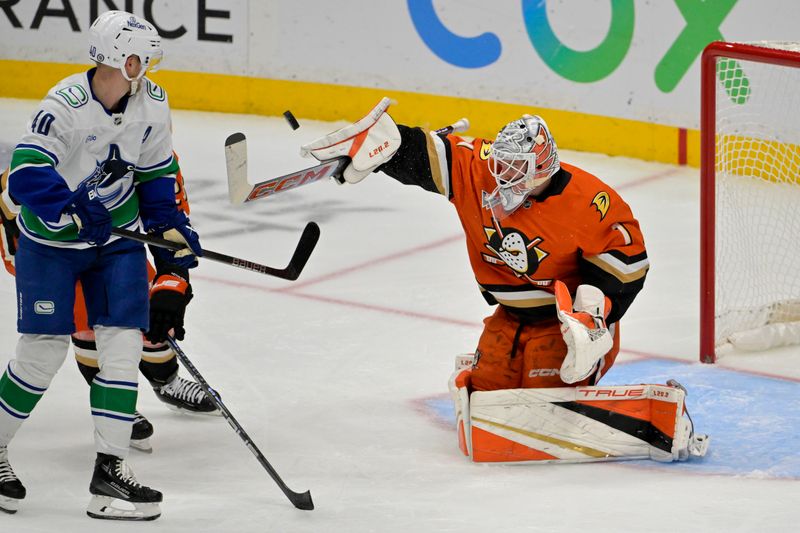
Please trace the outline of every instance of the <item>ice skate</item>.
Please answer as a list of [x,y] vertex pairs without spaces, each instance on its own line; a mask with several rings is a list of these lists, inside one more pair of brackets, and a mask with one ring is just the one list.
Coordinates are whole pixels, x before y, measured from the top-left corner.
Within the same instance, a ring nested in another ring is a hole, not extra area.
[[137,411],[134,413],[135,419],[132,426],[131,439],[130,444],[132,448],[147,453],[152,453],[152,447],[150,441],[150,437],[154,434],[154,429],[151,423],[140,413]]
[[17,512],[20,501],[25,498],[26,490],[13,471],[8,460],[8,454],[7,447],[0,447],[0,510],[10,514],[13,514]]
[[198,383],[177,376],[166,385],[154,388],[157,396],[171,409],[181,412],[219,416],[221,413],[207,396]]
[[142,485],[137,481],[131,469],[124,460],[116,456],[98,453],[90,486],[90,491],[93,496],[87,508],[87,515],[93,518],[102,519],[138,521],[154,520],[160,516],[161,512],[159,504],[162,500],[162,494],[158,491]]

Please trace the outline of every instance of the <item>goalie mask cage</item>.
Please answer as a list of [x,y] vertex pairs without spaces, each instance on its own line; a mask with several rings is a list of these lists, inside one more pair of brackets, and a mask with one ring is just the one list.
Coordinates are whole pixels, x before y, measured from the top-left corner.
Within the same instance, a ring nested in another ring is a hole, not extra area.
[[700,360],[712,364],[719,355],[731,349],[758,350],[800,342],[800,67],[800,43],[775,42],[741,43],[713,42],[704,50],[701,62],[701,259]]

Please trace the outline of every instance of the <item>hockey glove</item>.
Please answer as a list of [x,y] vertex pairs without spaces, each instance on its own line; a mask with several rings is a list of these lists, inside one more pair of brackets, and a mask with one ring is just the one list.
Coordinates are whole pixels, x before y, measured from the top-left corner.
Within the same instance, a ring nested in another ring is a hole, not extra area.
[[401,137],[396,124],[386,112],[392,101],[385,96],[369,114],[355,123],[340,129],[301,147],[301,156],[313,155],[320,162],[343,156],[351,157],[351,161],[344,170],[343,177],[346,182],[353,184],[358,183],[381,165],[389,161],[400,147]]
[[149,328],[144,337],[152,343],[157,344],[165,342],[171,331],[176,340],[183,340],[185,335],[184,320],[186,307],[192,298],[192,290],[188,278],[188,272],[184,269],[172,268],[163,272],[159,271],[153,281],[150,293],[150,323]]
[[112,222],[111,215],[103,203],[92,195],[86,188],[80,187],[70,198],[63,212],[71,217],[78,229],[78,239],[96,246],[100,246],[106,243],[111,236]]
[[171,212],[167,220],[150,228],[148,232],[158,234],[168,240],[186,245],[186,248],[178,250],[170,250],[154,246],[150,247],[151,253],[161,262],[173,264],[185,269],[193,268],[198,265],[197,257],[201,257],[203,252],[200,243],[198,234],[191,225],[189,219],[183,212],[176,209]]
[[555,288],[558,320],[562,323],[561,332],[568,349],[566,356],[560,370],[560,378],[566,383],[576,383],[589,377],[597,368],[598,361],[613,347],[613,338],[605,323],[605,318],[610,310],[610,302],[597,287],[589,285],[581,285],[577,288],[574,306],[566,285],[560,281],[555,281]]

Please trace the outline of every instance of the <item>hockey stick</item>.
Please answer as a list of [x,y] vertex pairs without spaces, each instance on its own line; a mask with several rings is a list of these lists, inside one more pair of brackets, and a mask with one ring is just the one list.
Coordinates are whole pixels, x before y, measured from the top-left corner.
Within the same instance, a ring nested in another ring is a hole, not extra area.
[[[228,181],[229,197],[231,204],[240,204],[265,197],[324,179],[332,176],[338,183],[344,183],[342,174],[350,159],[346,156],[330,159],[315,166],[259,182],[254,185],[250,185],[247,174],[247,141],[244,133],[234,133],[227,138],[225,144],[226,166]],[[469,128],[469,121],[465,117],[450,125],[439,129],[433,133],[441,135],[465,131]]]
[[[320,234],[319,226],[313,222],[308,222],[303,232],[288,265],[282,269],[271,267],[243,259],[204,249],[202,258],[267,275],[294,281],[299,277],[318,241]],[[155,236],[119,228],[113,228],[111,232],[113,235],[172,250],[179,250],[185,248],[184,245]]]
[[167,342],[175,353],[182,364],[197,382],[210,400],[220,411],[223,417],[242,440],[258,461],[295,507],[302,510],[314,510],[314,505],[309,491],[302,493],[295,492],[289,488],[258,448],[233,415],[182,350],[173,337],[167,336]]

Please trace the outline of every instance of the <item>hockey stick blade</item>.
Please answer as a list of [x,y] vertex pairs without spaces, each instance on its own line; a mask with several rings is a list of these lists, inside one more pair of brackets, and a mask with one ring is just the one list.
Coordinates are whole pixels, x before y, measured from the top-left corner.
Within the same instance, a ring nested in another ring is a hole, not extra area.
[[349,160],[347,157],[339,157],[308,168],[259,182],[254,185],[249,184],[247,172],[247,141],[244,133],[234,133],[227,138],[225,144],[226,165],[228,184],[229,199],[232,204],[240,204],[265,197],[330,177],[340,176]]
[[221,413],[223,417],[233,429],[286,496],[295,507],[302,510],[314,510],[314,505],[309,491],[298,493],[289,488],[255,444],[227,407],[222,401],[218,394],[213,390],[172,336],[167,336],[167,342],[183,365],[196,381],[209,399]]
[[313,251],[320,237],[320,227],[314,222],[309,222],[304,229],[296,248],[286,268],[282,271],[285,275],[284,279],[292,280],[293,281],[297,279],[303,270]]
[[[202,258],[239,268],[292,281],[297,279],[305,266],[319,239],[320,233],[319,226],[314,222],[308,222],[303,232],[288,265],[284,268],[280,269],[264,265],[251,261],[204,249]],[[115,227],[110,233],[120,237],[171,250],[183,250],[184,245],[155,236]]]

